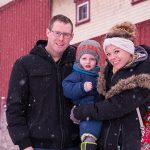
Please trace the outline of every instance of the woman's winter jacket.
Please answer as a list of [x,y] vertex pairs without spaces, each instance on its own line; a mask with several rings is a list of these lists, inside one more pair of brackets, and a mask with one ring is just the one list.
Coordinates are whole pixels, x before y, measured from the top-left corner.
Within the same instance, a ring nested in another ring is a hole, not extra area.
[[17,60],[13,68],[9,84],[9,88],[7,102],[7,110],[6,112],[8,125],[8,129],[11,137],[14,143],[18,145],[22,149],[32,145],[32,147],[61,149],[69,147],[73,147],[78,146],[79,141],[80,142],[78,126],[72,123],[69,116],[72,107],[72,103],[64,98],[62,88],[62,81],[65,77],[71,73],[72,68],[75,58],[75,48],[71,46],[68,47],[59,61],[55,63],[51,57],[45,49],[47,42],[45,41],[38,41],[36,45],[29,54]]
[[100,140],[101,146],[100,144],[100,149],[107,150],[117,150],[118,145],[120,145],[122,150],[140,150],[140,145],[141,133],[140,126],[136,110],[138,106],[142,115],[143,116],[147,110],[147,103],[150,102],[150,67],[149,69],[150,61],[150,48],[145,46],[137,46],[136,49],[136,53],[138,57],[134,63],[121,69],[114,74],[112,72],[112,67],[109,63],[104,71],[104,74],[100,71],[100,76],[98,80],[98,90],[100,94],[100,98],[103,95],[105,99],[101,102],[84,106],[78,107],[74,110],[74,114],[75,118],[80,119],[78,120],[86,119],[87,116],[94,119],[100,120],[104,120],[103,123],[102,132]]

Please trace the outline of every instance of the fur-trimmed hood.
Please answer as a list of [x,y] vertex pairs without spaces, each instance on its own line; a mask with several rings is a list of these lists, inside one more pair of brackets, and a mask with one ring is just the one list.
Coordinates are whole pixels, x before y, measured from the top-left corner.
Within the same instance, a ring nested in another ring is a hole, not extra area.
[[150,89],[150,74],[146,74],[132,75],[132,76],[125,79],[122,79],[118,81],[118,83],[113,86],[112,86],[110,90],[106,92],[106,82],[104,77],[104,73],[102,71],[98,74],[100,75],[98,79],[97,88],[98,93],[104,95],[106,99],[110,98],[115,95],[120,93],[126,90],[128,90],[138,87],[148,89]]

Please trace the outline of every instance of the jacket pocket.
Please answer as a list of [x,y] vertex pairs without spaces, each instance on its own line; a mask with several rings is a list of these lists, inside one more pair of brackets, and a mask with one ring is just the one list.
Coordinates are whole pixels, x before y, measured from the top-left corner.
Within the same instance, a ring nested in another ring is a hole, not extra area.
[[52,84],[56,83],[53,81],[55,81],[55,77],[51,70],[32,70],[30,73],[29,79],[30,93],[33,95],[31,96],[36,96],[40,97],[44,94],[45,94],[49,91],[51,90]]
[[32,70],[30,73],[30,76],[33,77],[39,76],[40,77],[45,76],[52,75],[52,71],[51,70],[47,70],[35,69],[36,70]]

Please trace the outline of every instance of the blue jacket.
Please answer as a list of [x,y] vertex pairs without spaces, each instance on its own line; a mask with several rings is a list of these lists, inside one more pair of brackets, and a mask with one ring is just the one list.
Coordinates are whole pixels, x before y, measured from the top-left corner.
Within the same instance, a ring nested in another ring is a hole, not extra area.
[[[64,79],[62,84],[63,86],[63,90],[64,94],[67,98],[71,99],[74,104],[79,105],[92,103],[96,101],[97,93],[98,95],[96,88],[97,73],[93,73],[83,70],[82,70],[74,66],[74,69],[72,73],[67,77]],[[91,91],[87,92],[84,89],[84,84],[86,81],[91,82],[92,82],[93,88]]]

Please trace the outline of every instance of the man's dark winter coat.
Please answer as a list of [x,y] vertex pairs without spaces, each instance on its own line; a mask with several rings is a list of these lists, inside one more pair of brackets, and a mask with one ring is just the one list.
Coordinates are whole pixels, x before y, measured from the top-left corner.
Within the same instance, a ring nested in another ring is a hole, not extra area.
[[18,145],[22,149],[31,145],[34,147],[45,148],[55,148],[60,149],[68,147],[73,147],[78,146],[79,140],[79,135],[78,125],[73,124],[69,117],[70,113],[70,109],[72,108],[72,104],[64,98],[62,88],[62,81],[65,77],[71,73],[73,64],[75,59],[75,48],[71,46],[68,47],[59,61],[56,64],[51,57],[45,49],[47,42],[45,41],[38,41],[36,45],[29,54],[17,60],[14,65],[9,84],[9,88],[7,102],[7,110],[6,112],[8,125],[8,129],[11,137],[14,143]]

